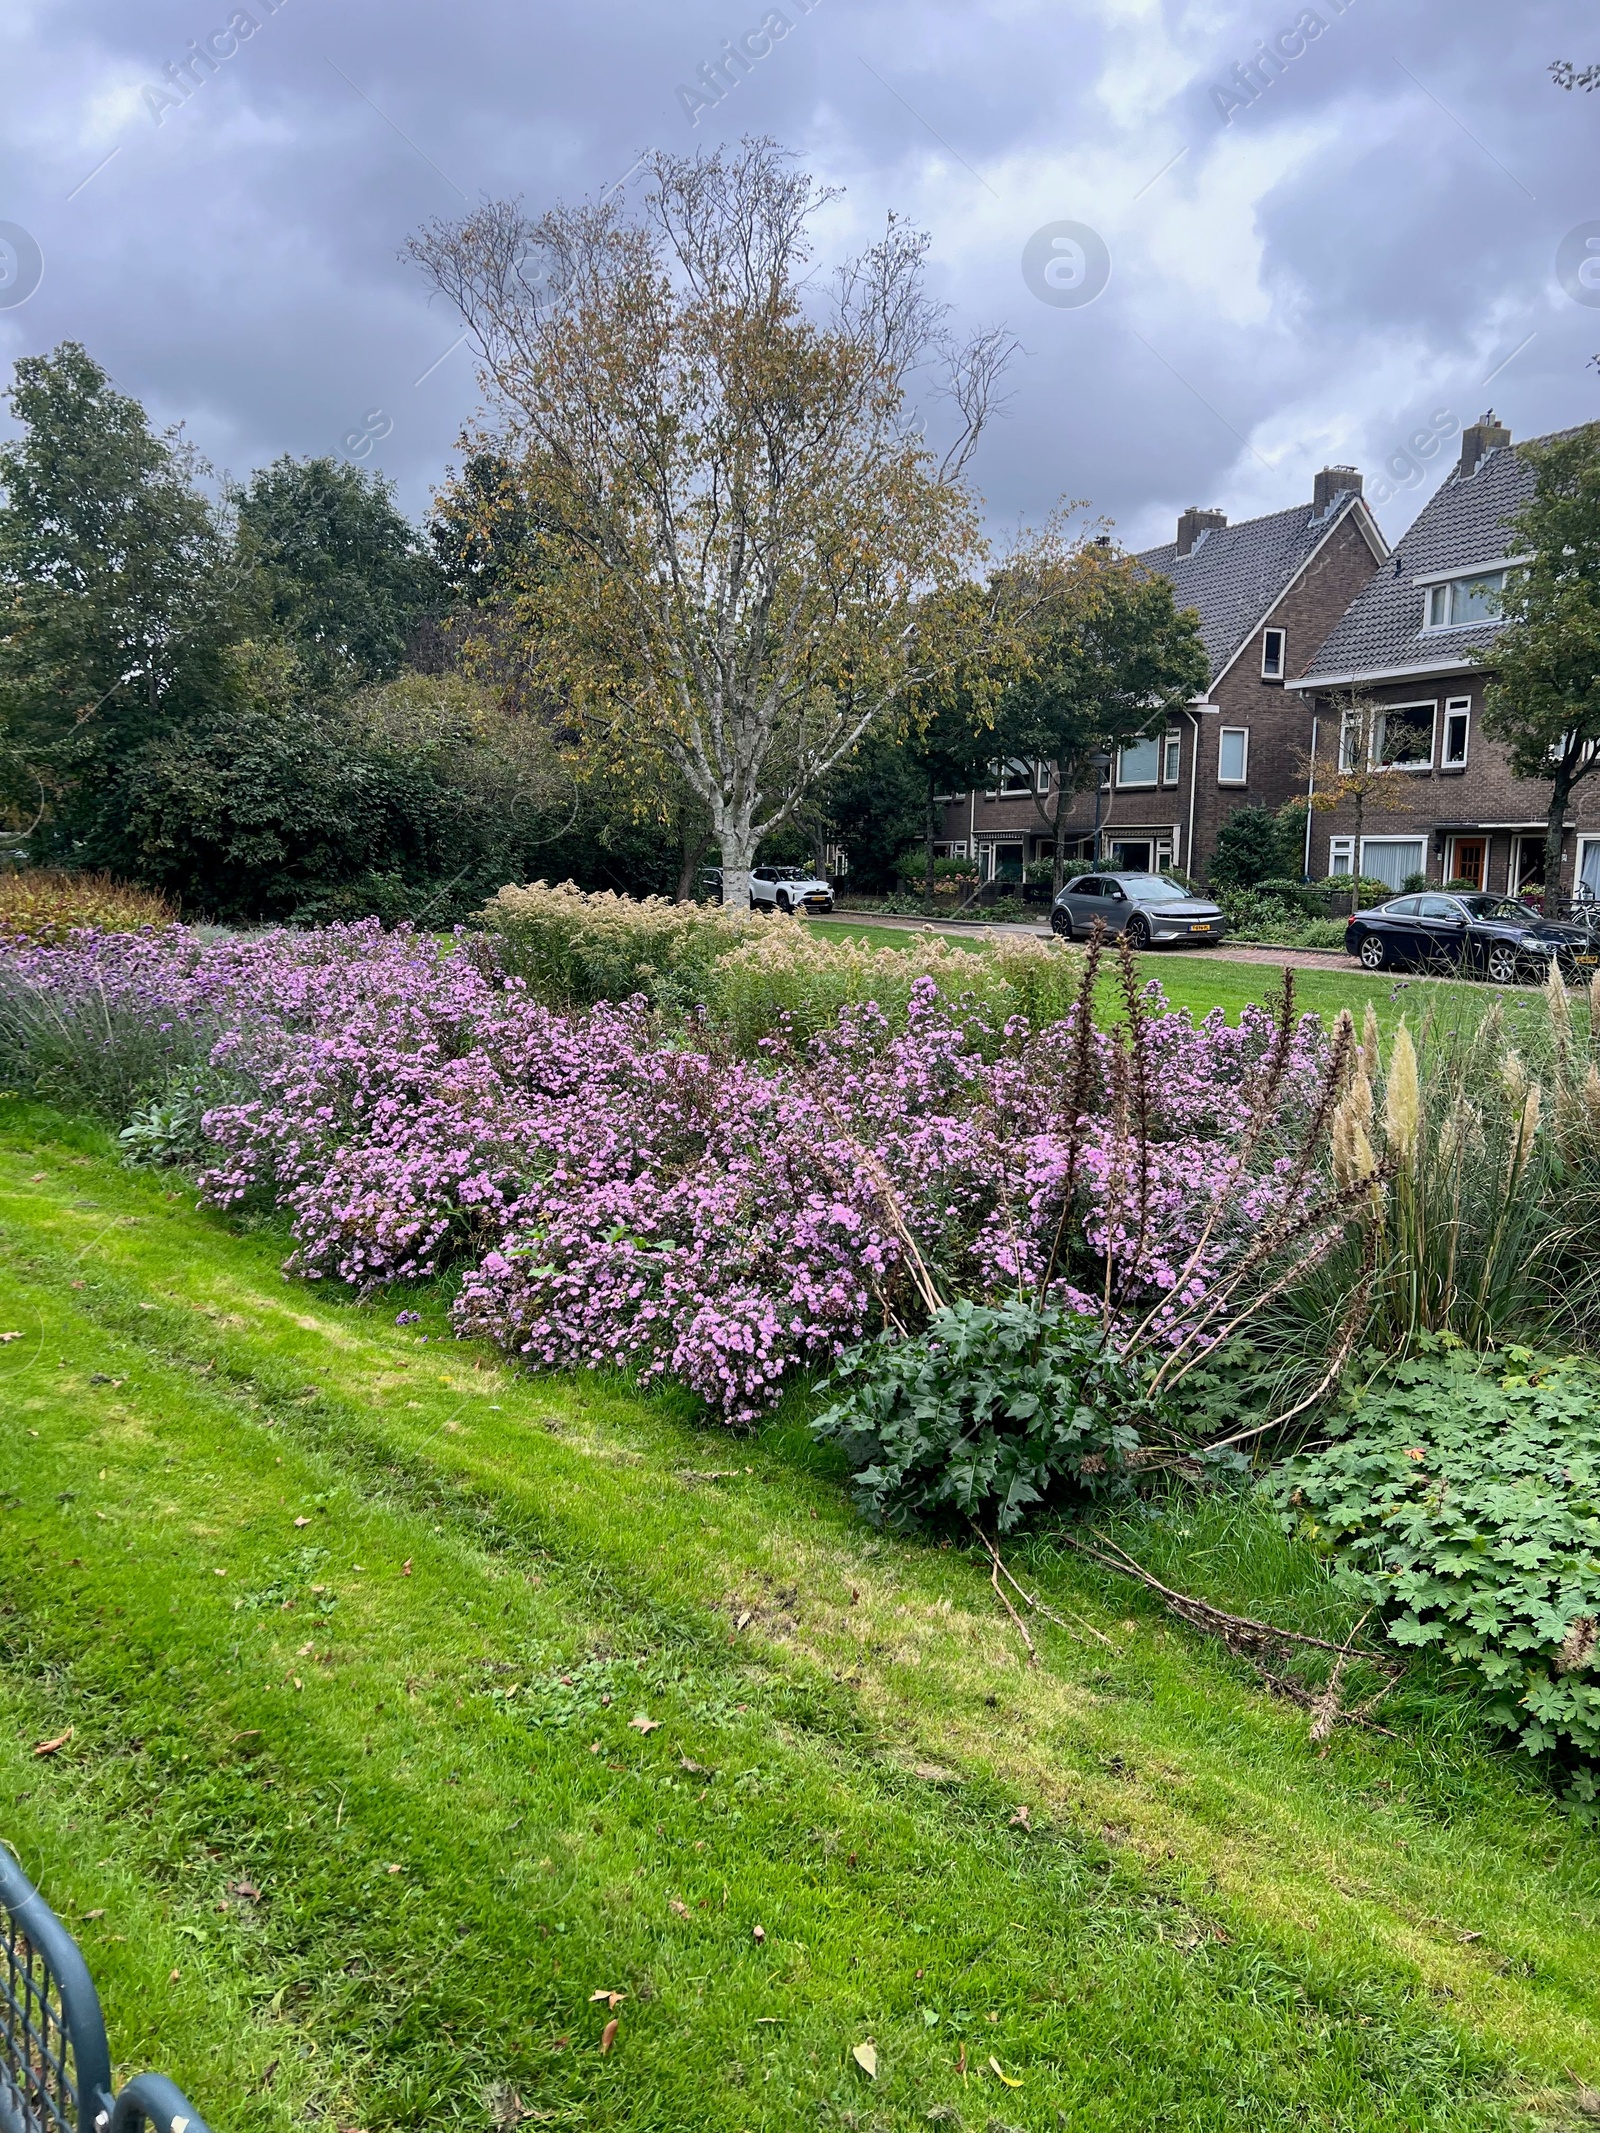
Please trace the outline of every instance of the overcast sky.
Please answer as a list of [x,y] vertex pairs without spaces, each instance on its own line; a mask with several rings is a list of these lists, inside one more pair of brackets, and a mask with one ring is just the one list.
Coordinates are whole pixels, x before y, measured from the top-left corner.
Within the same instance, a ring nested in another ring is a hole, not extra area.
[[[1144,0],[778,1],[790,26],[713,107],[695,85],[699,69],[763,22],[767,0],[600,0],[559,8],[533,0],[247,0],[253,35],[230,33],[231,0],[10,0],[0,27],[9,121],[0,159],[0,363],[76,338],[162,422],[180,420],[216,465],[238,476],[278,454],[350,453],[394,478],[404,507],[420,516],[480,398],[458,324],[399,255],[408,232],[487,196],[580,197],[620,180],[640,153],[772,133],[845,194],[822,235],[834,252],[867,242],[894,208],[930,232],[933,283],[965,322],[1006,321],[1020,342],[1007,415],[983,444],[975,472],[995,528],[1041,520],[1062,496],[1089,500],[1135,547],[1167,539],[1184,504],[1215,505],[1237,519],[1304,500],[1322,463],[1359,464],[1391,538],[1402,532],[1455,455],[1454,432],[1492,404],[1518,439],[1600,415],[1600,97],[1553,87],[1549,61],[1600,59],[1600,17],[1572,0],[1361,0],[1223,0],[1187,6]],[[167,71],[207,44],[228,54],[179,102]],[[1266,48],[1276,71],[1238,74]]]

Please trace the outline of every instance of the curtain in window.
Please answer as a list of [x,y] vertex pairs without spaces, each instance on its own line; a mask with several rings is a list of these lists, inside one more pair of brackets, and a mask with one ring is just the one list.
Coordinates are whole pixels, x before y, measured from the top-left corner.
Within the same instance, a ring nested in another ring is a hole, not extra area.
[[1362,871],[1369,878],[1380,880],[1392,889],[1399,890],[1409,875],[1425,872],[1426,845],[1424,840],[1387,840],[1363,842]]

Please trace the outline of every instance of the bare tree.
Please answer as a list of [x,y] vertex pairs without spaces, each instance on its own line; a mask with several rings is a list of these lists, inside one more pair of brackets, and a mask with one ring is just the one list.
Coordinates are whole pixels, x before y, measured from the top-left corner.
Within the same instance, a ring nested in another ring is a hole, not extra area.
[[1389,705],[1357,688],[1337,693],[1330,704],[1337,718],[1328,720],[1332,741],[1298,757],[1300,769],[1309,776],[1310,796],[1297,803],[1319,813],[1348,807],[1353,811],[1355,860],[1352,869],[1351,914],[1359,908],[1360,855],[1367,813],[1399,813],[1409,809],[1415,800],[1401,766],[1405,736],[1390,729]]
[[[970,579],[983,553],[965,467],[990,414],[1011,344],[996,330],[957,345],[924,285],[925,238],[892,217],[880,241],[825,280],[812,275],[808,225],[832,197],[769,140],[697,157],[651,156],[644,207],[631,216],[618,195],[527,219],[517,204],[494,204],[413,240],[411,253],[464,318],[542,533],[540,576],[522,597],[529,661],[620,768],[664,754],[705,806],[722,856],[724,901],[745,904],[755,849],[878,717],[951,654],[931,619],[958,609],[939,596]],[[939,454],[911,394],[919,382],[949,406],[951,438]]]

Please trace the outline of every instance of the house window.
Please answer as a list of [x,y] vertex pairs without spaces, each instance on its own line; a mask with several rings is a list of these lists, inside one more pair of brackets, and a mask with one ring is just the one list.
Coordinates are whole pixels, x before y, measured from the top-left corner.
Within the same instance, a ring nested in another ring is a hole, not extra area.
[[1328,876],[1351,874],[1354,868],[1354,838],[1347,836],[1336,836],[1329,839]]
[[1151,787],[1157,783],[1160,742],[1157,736],[1150,734],[1120,748],[1118,752],[1117,782],[1120,787]]
[[1222,784],[1243,784],[1247,781],[1249,729],[1241,728],[1220,728],[1218,756],[1218,782]]
[[1441,767],[1448,769],[1464,768],[1467,761],[1471,698],[1448,699],[1445,704],[1444,737]]
[[1282,628],[1268,628],[1263,631],[1261,672],[1264,679],[1283,680],[1286,655],[1286,631]]
[[1031,795],[1035,789],[1036,766],[1025,759],[1011,757],[993,767],[996,783],[992,790],[995,797],[1009,797]]
[[1176,785],[1180,780],[1182,753],[1182,735],[1180,730],[1168,730],[1163,737],[1161,780],[1164,785]]
[[1339,748],[1339,766],[1341,773],[1350,773],[1358,768],[1362,726],[1360,717],[1347,712],[1342,715]]
[[1392,890],[1399,891],[1410,876],[1426,874],[1427,842],[1425,838],[1365,838],[1361,840],[1361,875],[1382,881]]
[[1600,837],[1589,836],[1578,838],[1577,867],[1575,881],[1575,896],[1586,901],[1600,900]]
[[1432,702],[1423,704],[1386,706],[1373,723],[1371,768],[1386,766],[1404,770],[1427,771],[1432,765],[1436,705]]
[[1424,600],[1424,628],[1429,629],[1455,628],[1499,618],[1506,573],[1500,570],[1464,576],[1426,588]]

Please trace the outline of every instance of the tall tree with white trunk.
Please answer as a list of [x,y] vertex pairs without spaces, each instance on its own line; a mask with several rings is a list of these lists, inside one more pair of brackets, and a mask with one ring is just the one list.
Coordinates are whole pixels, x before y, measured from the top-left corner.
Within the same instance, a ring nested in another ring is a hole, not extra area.
[[[746,905],[756,848],[876,720],[971,643],[954,647],[939,618],[971,614],[963,598],[984,555],[966,469],[1010,348],[998,330],[958,343],[924,287],[925,239],[893,217],[878,242],[825,277],[813,273],[809,227],[833,198],[769,141],[745,141],[737,151],[647,160],[645,198],[635,212],[620,194],[528,218],[516,203],[495,203],[415,238],[411,252],[468,325],[499,426],[495,448],[514,459],[541,532],[538,566],[516,595],[530,677],[560,696],[589,748],[603,747],[621,775],[642,776],[669,760],[707,808],[722,860],[724,902]],[[934,447],[916,392],[948,414],[946,448]]]

